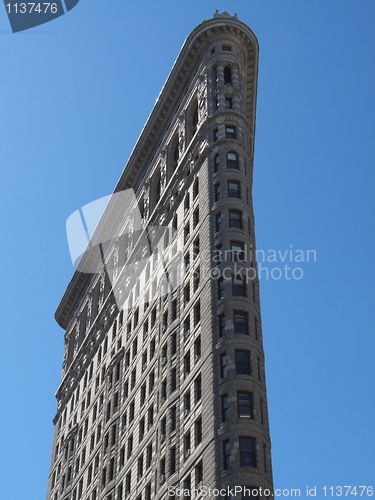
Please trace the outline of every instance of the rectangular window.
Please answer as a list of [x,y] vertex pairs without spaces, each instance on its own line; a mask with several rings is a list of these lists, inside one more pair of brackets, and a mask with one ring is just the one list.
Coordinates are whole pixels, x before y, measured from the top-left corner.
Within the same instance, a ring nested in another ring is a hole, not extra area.
[[233,105],[232,107],[232,98],[225,98],[225,108],[232,109]]
[[221,213],[217,213],[219,214],[216,214],[216,232],[221,231],[222,227],[222,220]]
[[190,331],[190,317],[188,316],[184,321],[183,326],[184,324],[184,335],[187,336],[189,335]]
[[200,269],[199,267],[195,269],[193,277],[193,284],[194,292],[197,291],[198,288],[200,283]]
[[194,350],[195,362],[201,355],[201,339],[200,335],[195,339],[194,344]]
[[144,436],[145,430],[145,422],[144,417],[139,423],[139,442],[141,442]]
[[140,399],[140,403],[142,406],[145,402],[146,396],[146,384],[142,384],[144,385],[141,388]]
[[213,139],[215,143],[217,141],[219,137],[218,128],[215,128],[213,132]]
[[220,157],[217,153],[214,158],[214,172],[217,173],[219,171],[220,167]]
[[238,161],[238,157],[236,153],[232,152],[228,152],[227,155],[227,168],[239,169]]
[[237,392],[238,406],[238,416],[241,418],[253,418],[253,398],[251,393],[245,392]]
[[148,410],[148,426],[149,428],[153,425],[154,421],[154,410],[152,405]]
[[223,251],[222,244],[220,244],[216,246],[215,254],[213,257],[213,262],[216,264],[220,264],[223,260]]
[[185,255],[184,260],[184,264],[185,272],[187,273],[190,267],[190,255],[189,253]]
[[183,491],[186,493],[183,498],[186,500],[190,499],[193,493],[191,491],[191,479],[190,475],[188,476],[187,476],[183,482]]
[[195,423],[195,446],[197,446],[202,440],[202,418],[199,418]]
[[135,387],[136,379],[136,370],[135,368],[132,372],[131,377],[131,388],[133,389]]
[[236,139],[236,128],[232,126],[226,126],[226,138],[231,139]]
[[224,282],[224,278],[220,277],[218,281],[218,300],[223,299],[225,295]]
[[238,275],[238,276],[233,277],[233,296],[239,296],[246,297],[246,285],[245,278],[242,277]]
[[171,392],[175,391],[177,387],[177,371],[175,367],[171,372]]
[[184,395],[184,409],[185,413],[188,413],[190,411],[191,407],[191,402],[190,391]]
[[147,463],[146,461],[147,467],[150,467],[152,460],[152,444],[151,444],[147,446],[147,455],[146,453],[147,459]]
[[187,224],[184,229],[184,242],[186,243],[190,236],[190,226],[191,225]]
[[172,303],[172,321],[176,319],[177,317],[177,299],[175,299]]
[[228,181],[228,197],[238,198],[239,199],[241,198],[240,187],[240,182],[232,181]]
[[176,354],[177,350],[177,334],[175,333],[174,332],[171,336],[171,354],[172,356]]
[[170,473],[172,474],[176,472],[176,447],[172,447],[170,453]]
[[255,438],[240,437],[239,442],[240,440],[240,465],[245,466],[256,467],[255,446]]
[[199,221],[199,208],[198,208],[194,211],[193,218],[193,226],[194,228],[198,225]]
[[190,454],[191,442],[191,436],[189,431],[184,437],[184,449],[186,459]]
[[221,378],[226,378],[227,376],[227,358],[226,353],[222,353],[220,356],[220,374]]
[[239,375],[251,375],[250,356],[250,351],[236,350],[236,373]]
[[145,500],[151,500],[151,484],[148,484],[145,489]]
[[203,485],[203,465],[201,461],[195,468],[196,482],[196,484],[198,488]]
[[150,343],[149,357],[151,361],[151,359],[152,359],[155,353],[155,348],[156,346],[155,339],[152,339]]
[[222,422],[227,422],[229,419],[229,414],[228,399],[228,395],[226,394],[222,396],[221,397],[221,408],[222,418]]
[[202,389],[201,375],[199,375],[195,380],[194,384],[195,394],[195,401],[196,403],[201,399]]
[[160,462],[160,474],[161,476],[165,476],[166,468],[165,458],[162,458]]
[[165,416],[161,421],[160,424],[160,430],[161,436],[162,434],[165,438],[166,431],[167,421]]
[[196,259],[200,252],[200,241],[199,237],[197,237],[194,242],[193,247],[193,258]]
[[244,251],[244,244],[239,242],[231,242],[231,253],[232,261],[237,262],[244,262],[245,258]]
[[194,309],[194,326],[195,326],[200,322],[201,318],[201,312],[200,301],[199,301],[195,304]]
[[127,458],[130,458],[132,454],[133,448],[133,436],[131,436],[128,438],[127,449]]
[[171,433],[172,432],[175,430],[176,430],[177,422],[177,411],[176,406],[175,406],[170,409]]
[[248,317],[247,313],[238,311],[234,311],[234,333],[239,334],[248,334]]
[[235,228],[242,229],[242,213],[241,211],[233,210],[229,210],[229,227],[231,228]]
[[184,300],[185,306],[190,300],[190,282],[184,289]]
[[220,337],[224,337],[226,332],[226,318],[224,313],[223,313],[218,316],[219,325],[219,335]]
[[134,418],[134,413],[135,405],[134,401],[130,404],[129,411],[129,422],[132,422]]
[[221,197],[221,186],[219,182],[217,185],[216,183],[214,187],[215,193],[215,202],[219,201]]
[[117,434],[116,433],[117,429],[117,425],[115,424],[114,424],[111,429],[111,446],[113,446],[116,442],[116,438]]
[[143,475],[143,455],[141,455],[138,459],[138,468],[137,466],[138,472],[138,478],[142,477]]
[[231,46],[223,45],[222,47],[222,51],[231,51]]
[[230,469],[231,465],[230,460],[230,444],[229,440],[227,440],[223,442],[223,469],[225,470]]
[[109,466],[109,481],[113,480],[114,476],[115,463],[115,459],[113,457],[110,461]]
[[129,493],[131,488],[131,474],[130,472],[126,475],[125,480],[125,489],[127,493]]
[[186,355],[184,357],[184,373],[186,377],[190,372],[190,351],[188,351]]
[[123,467],[125,463],[125,447],[122,447],[120,451],[120,456],[119,463],[120,467]]
[[194,199],[198,196],[199,192],[199,178],[198,176],[195,180],[193,188],[193,199]]
[[163,401],[166,399],[167,393],[167,382],[165,378],[162,382],[161,389],[161,397]]

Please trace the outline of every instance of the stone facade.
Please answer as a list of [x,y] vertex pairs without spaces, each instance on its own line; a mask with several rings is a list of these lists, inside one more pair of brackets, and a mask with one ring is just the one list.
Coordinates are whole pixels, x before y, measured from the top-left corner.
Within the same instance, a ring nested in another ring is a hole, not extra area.
[[[247,278],[255,266],[249,251],[255,248],[254,221],[252,205],[252,181],[258,50],[257,40],[251,30],[234,15],[216,13],[212,20],[202,22],[188,37],[114,191],[134,189],[145,227],[162,225],[173,229],[169,246],[175,246],[182,255],[183,270],[179,286],[160,292],[161,283],[152,283],[156,265],[152,258],[141,287],[149,293],[147,301],[140,300],[139,283],[129,284],[121,307],[111,292],[111,282],[121,279],[121,269],[116,264],[121,258],[126,260],[128,249],[115,238],[107,247],[105,259],[113,265],[93,275],[76,271],[56,312],[56,320],[65,331],[65,349],[62,380],[57,392],[58,410],[54,419],[55,431],[47,498],[51,500],[108,500],[166,498],[170,486],[178,486],[189,490],[202,486],[216,488],[238,485],[273,489],[258,280]],[[119,218],[118,235],[132,233],[132,220]]]

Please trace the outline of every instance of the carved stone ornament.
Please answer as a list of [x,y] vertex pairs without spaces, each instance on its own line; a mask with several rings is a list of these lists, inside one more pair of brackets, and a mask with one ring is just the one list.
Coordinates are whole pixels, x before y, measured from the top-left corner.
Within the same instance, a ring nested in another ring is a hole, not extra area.
[[213,18],[229,18],[227,17],[238,20],[238,16],[237,13],[233,13],[235,14],[232,16],[226,11],[224,11],[220,14],[217,8],[214,14],[213,13]]
[[225,119],[223,116],[218,116],[220,117],[217,117],[215,121],[216,121],[217,124],[221,124],[224,123]]

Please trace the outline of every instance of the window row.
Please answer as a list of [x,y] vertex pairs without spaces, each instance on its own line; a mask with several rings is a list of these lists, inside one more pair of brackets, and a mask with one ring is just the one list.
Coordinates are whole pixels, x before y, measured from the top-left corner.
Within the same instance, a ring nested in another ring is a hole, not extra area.
[[[245,419],[254,419],[254,397],[253,393],[246,391],[237,391],[237,404],[235,408],[234,405],[230,411],[230,408],[228,394],[224,394],[220,396],[221,416],[221,422],[228,422],[232,420],[234,415],[236,415],[236,418]],[[264,403],[262,398],[260,398],[260,420],[261,424],[264,424]]]
[[[231,198],[242,199],[241,186],[241,182],[234,180],[228,180],[226,186],[227,184],[227,190],[226,192],[227,198]],[[214,201],[217,202],[221,200],[223,192],[222,191],[222,185],[219,181],[219,183],[214,184]],[[246,187],[246,203],[250,202],[249,201],[248,190]]]
[[[255,302],[255,283],[253,278],[249,277],[243,277],[243,273],[242,273],[228,277],[227,269],[225,272],[225,277],[221,276],[219,271],[219,277],[217,280],[217,286],[218,300],[225,299],[225,284],[227,283],[231,284],[231,291],[233,297],[248,297],[248,282],[250,279],[252,286],[252,297]],[[231,270],[228,271],[231,273]]]
[[[251,437],[246,436],[246,437],[238,437],[239,445],[239,465],[247,467],[258,467],[257,460],[256,439]],[[232,465],[232,460],[230,439],[223,441],[222,445],[223,453],[223,469],[226,470],[230,469]],[[266,454],[264,457],[266,464]]]
[[[237,130],[235,126],[230,125],[226,125],[225,128],[225,138],[230,139],[236,139],[237,137]],[[213,132],[213,141],[216,142],[219,138],[219,129],[217,128],[215,128]]]
[[[226,153],[226,167],[229,169],[239,169],[239,162],[238,155],[235,151],[231,151]],[[220,169],[220,156],[221,155],[217,154],[214,157],[214,172],[217,173]]]
[[[251,352],[247,350],[237,349],[235,351],[235,371],[236,375],[253,375],[252,359]],[[228,378],[228,364],[229,358],[226,352],[220,353],[220,378]],[[261,380],[261,373],[262,369],[261,360],[259,356],[257,358],[257,374],[258,380]]]
[[[228,331],[232,331],[236,334],[250,335],[249,324],[249,313],[245,311],[234,310],[232,313],[233,327],[227,323],[227,315],[224,313],[219,314],[218,317],[219,337],[225,337]],[[256,317],[254,317],[254,331],[255,339],[258,340],[259,332],[258,321]]]

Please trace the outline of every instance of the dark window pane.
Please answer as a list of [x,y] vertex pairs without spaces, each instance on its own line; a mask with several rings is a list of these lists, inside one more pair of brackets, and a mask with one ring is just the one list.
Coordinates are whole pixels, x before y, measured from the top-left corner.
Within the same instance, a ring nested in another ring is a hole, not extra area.
[[243,374],[250,375],[250,355],[249,351],[236,351],[236,368],[237,374]]
[[234,332],[237,334],[248,334],[247,321],[247,313],[240,312],[238,311],[234,311]]

